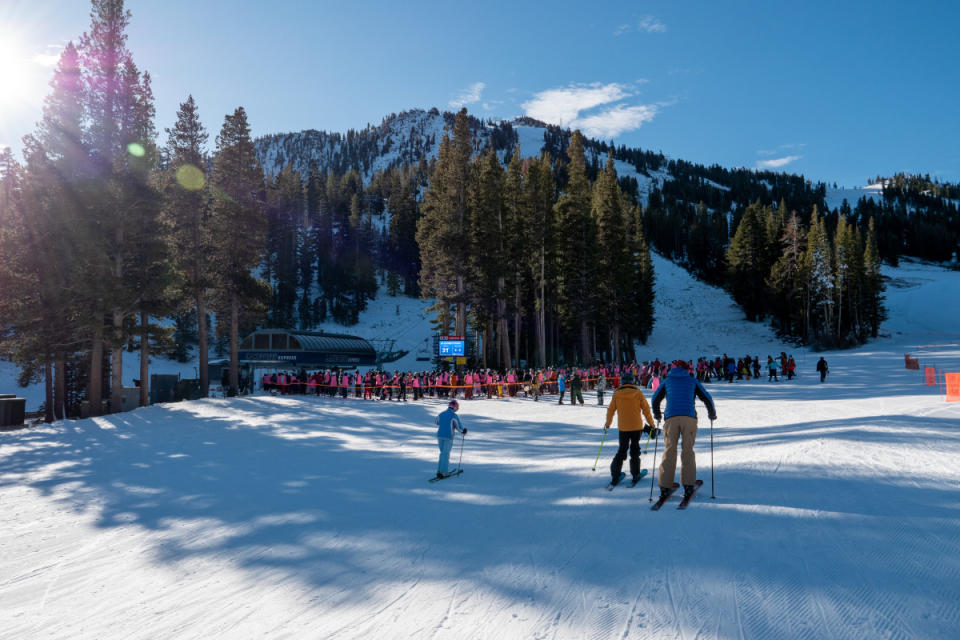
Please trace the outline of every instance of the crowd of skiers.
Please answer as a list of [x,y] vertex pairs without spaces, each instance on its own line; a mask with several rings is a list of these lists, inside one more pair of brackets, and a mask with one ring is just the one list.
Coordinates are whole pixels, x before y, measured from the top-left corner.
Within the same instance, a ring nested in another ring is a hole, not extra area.
[[[425,397],[452,399],[459,397],[467,400],[483,398],[524,397],[538,400],[545,395],[557,396],[558,404],[584,405],[583,391],[596,391],[597,403],[603,405],[606,391],[619,388],[623,374],[629,374],[641,388],[656,390],[669,372],[672,363],[658,360],[624,365],[597,365],[586,367],[552,367],[541,369],[511,369],[505,372],[490,370],[395,372],[369,370],[363,373],[356,369],[335,369],[312,372],[278,372],[264,375],[261,382],[264,390],[282,394],[308,394],[394,401],[420,400]],[[724,355],[713,358],[702,357],[686,364],[699,382],[746,380],[761,377],[766,372],[770,381],[789,380],[796,375],[796,363],[792,357],[782,352],[777,359],[768,355],[766,368],[761,369],[759,356],[734,358]]]

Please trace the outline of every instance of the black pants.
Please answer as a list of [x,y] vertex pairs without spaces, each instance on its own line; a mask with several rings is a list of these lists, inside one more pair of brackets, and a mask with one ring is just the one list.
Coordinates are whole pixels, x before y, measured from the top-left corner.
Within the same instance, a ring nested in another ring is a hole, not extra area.
[[618,479],[622,470],[623,463],[627,457],[628,447],[630,455],[630,472],[632,476],[637,476],[640,472],[640,446],[639,441],[643,432],[642,430],[622,431],[618,429],[619,439],[619,448],[611,463],[610,470],[614,480]]

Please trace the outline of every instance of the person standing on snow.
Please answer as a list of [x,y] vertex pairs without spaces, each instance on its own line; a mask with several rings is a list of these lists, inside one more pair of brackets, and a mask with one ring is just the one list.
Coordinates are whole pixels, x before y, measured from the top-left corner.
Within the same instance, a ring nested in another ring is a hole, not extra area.
[[659,471],[659,486],[663,497],[672,489],[675,477],[678,442],[682,439],[681,464],[681,479],[686,497],[694,492],[696,478],[696,464],[694,446],[697,430],[697,420],[695,408],[695,399],[699,397],[706,406],[710,421],[716,420],[716,411],[712,398],[702,385],[690,375],[683,363],[671,369],[653,398],[653,413],[658,422],[661,418],[660,403],[666,398],[667,406],[663,432],[664,436],[664,452]]
[[584,404],[582,392],[582,380],[579,369],[574,369],[570,378],[570,400],[571,406],[575,406],[579,402],[580,407]]
[[773,360],[772,356],[768,355],[768,359],[767,364],[769,374],[768,377],[768,381],[779,381],[777,374],[777,363]]
[[828,371],[828,367],[827,363],[823,357],[821,356],[816,366],[816,370],[820,373],[820,381],[822,384],[825,380]]
[[[613,394],[610,405],[607,409],[604,431],[608,430],[615,412],[617,416],[619,437],[619,448],[610,465],[613,484],[618,484],[624,461],[627,457],[628,447],[630,455],[630,471],[634,482],[639,480],[641,468],[639,436],[655,427],[649,405],[641,389],[634,384],[634,375],[627,371],[621,375],[621,384]],[[643,423],[645,417],[647,428]]]
[[604,402],[604,393],[606,386],[605,370],[602,367],[598,374],[596,386],[597,400],[598,405],[603,406]]
[[566,389],[566,379],[565,374],[562,370],[558,375],[557,382],[559,395],[559,399],[558,404],[562,405]]
[[466,436],[467,430],[462,424],[456,413],[459,408],[458,400],[451,400],[448,404],[448,408],[437,416],[436,422],[438,426],[437,437],[440,451],[438,465],[437,477],[441,478],[449,474],[449,459],[453,444],[454,432],[460,432]]

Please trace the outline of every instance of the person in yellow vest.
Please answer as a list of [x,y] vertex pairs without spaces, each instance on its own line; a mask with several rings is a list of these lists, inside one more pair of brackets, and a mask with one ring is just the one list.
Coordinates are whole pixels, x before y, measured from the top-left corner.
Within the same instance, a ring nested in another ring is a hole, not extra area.
[[[630,472],[634,481],[639,480],[641,471],[640,458],[640,435],[654,428],[654,422],[650,407],[641,389],[634,384],[634,377],[631,372],[621,374],[621,383],[612,396],[606,415],[604,431],[609,429],[614,414],[617,415],[619,438],[619,448],[611,463],[612,484],[618,484],[623,464],[629,448],[630,460]],[[644,427],[644,418],[648,426]]]

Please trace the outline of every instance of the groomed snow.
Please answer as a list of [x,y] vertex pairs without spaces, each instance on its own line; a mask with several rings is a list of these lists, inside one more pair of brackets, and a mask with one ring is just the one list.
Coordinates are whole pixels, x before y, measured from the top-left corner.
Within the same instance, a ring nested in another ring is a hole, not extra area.
[[[903,353],[920,349],[926,364],[960,363],[956,295],[959,273],[914,263],[884,271],[911,284],[889,289],[888,336],[857,350],[826,353],[832,373],[822,386],[813,369],[817,354],[807,355],[794,382],[711,384],[719,415],[713,431],[715,474],[711,477],[710,424],[702,417],[696,449],[702,488],[688,511],[649,511],[650,483],[604,491],[612,449],[609,435],[596,472],[591,471],[600,441],[604,413],[589,393],[584,407],[519,399],[461,401],[461,415],[470,432],[462,444],[463,476],[430,485],[437,453],[433,421],[443,402],[398,403],[269,396],[160,405],[113,416],[0,433],[0,603],[0,638],[852,638],[952,638],[960,620],[960,403],[948,404],[913,371],[904,370]],[[784,350],[772,337],[723,309],[700,315],[723,297],[658,264],[660,287],[671,285],[676,316],[661,315],[651,342],[661,357],[692,357],[712,345],[733,354]],[[913,317],[914,307],[945,312]],[[652,467],[653,444],[642,465]]]

